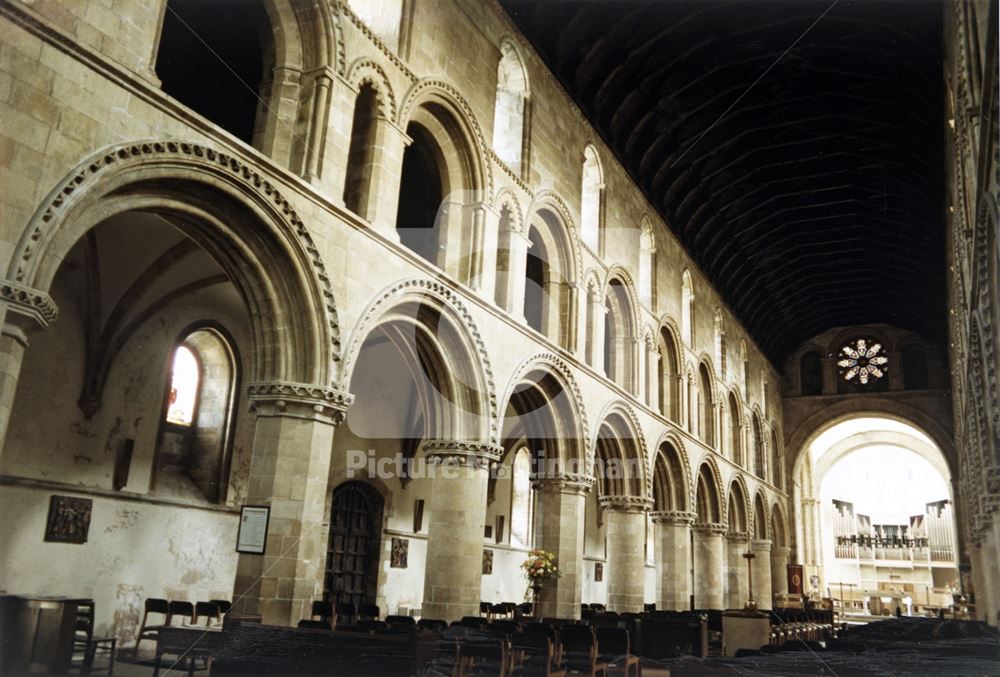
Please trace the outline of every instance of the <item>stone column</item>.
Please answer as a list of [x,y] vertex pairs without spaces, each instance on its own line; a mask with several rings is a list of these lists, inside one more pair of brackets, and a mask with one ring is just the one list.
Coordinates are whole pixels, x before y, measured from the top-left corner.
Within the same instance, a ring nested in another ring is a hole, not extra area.
[[389,119],[377,115],[375,122],[375,146],[373,150],[373,163],[367,196],[368,200],[366,207],[369,222],[373,228],[388,239],[399,241],[396,227],[403,158],[406,147],[412,143],[412,139]]
[[649,499],[632,496],[605,496],[600,498],[600,504],[604,512],[607,542],[608,580],[608,609],[619,613],[628,612],[642,613],[644,605],[645,553],[645,515],[650,503]]
[[790,555],[790,548],[787,546],[772,546],[771,551],[771,580],[772,596],[788,594],[787,575],[787,567]]
[[257,416],[248,486],[247,504],[270,506],[270,516],[264,555],[239,554],[234,593],[238,612],[261,615],[265,624],[293,626],[301,619],[310,617],[311,603],[321,595],[328,537],[326,502],[334,427],[342,421],[353,396],[327,387],[281,382],[251,384],[248,388],[250,404]]
[[479,250],[476,277],[473,281],[473,288],[477,289],[484,300],[488,303],[493,303],[496,294],[497,274],[496,276],[499,241],[499,213],[482,201],[475,208],[475,222],[479,230],[477,246]]
[[[656,347],[656,343],[654,339],[653,345],[646,345],[646,377],[649,388],[648,391],[648,406],[656,412],[661,412],[661,407],[659,396],[660,363],[661,357]],[[665,383],[665,390],[669,389],[669,385]],[[666,417],[670,419],[669,410]]]
[[723,590],[724,572],[724,540],[725,526],[717,524],[697,523],[693,527],[694,541],[694,605],[696,609],[723,609],[725,605]]
[[478,613],[480,599],[488,473],[490,465],[500,459],[501,449],[489,443],[472,441],[433,440],[425,442],[422,448],[428,465],[427,469],[432,485],[429,508],[429,524],[424,581],[422,616],[450,621]]
[[526,265],[527,253],[531,244],[527,235],[519,230],[512,228],[508,231],[507,271],[505,299],[504,307],[513,317],[523,321],[524,317],[524,304],[526,277]]
[[691,528],[695,518],[695,513],[673,511],[658,511],[651,513],[656,529],[656,560],[659,566],[659,579],[657,599],[658,609],[667,610],[686,610],[690,608]]
[[556,555],[558,567],[562,574],[558,580],[543,587],[541,595],[541,616],[564,618],[579,618],[584,576],[583,554],[585,534],[585,498],[594,481],[592,477],[566,474],[558,477],[535,480],[534,486],[537,490],[536,529],[536,543],[539,548]]
[[767,610],[773,608],[771,561],[771,555],[772,541],[767,539],[752,539],[751,544],[751,551],[756,557],[752,560],[751,579],[753,593],[758,609]]
[[0,456],[3,450],[6,434],[16,394],[19,376],[30,334],[45,328],[58,317],[58,309],[48,294],[7,281],[0,281],[0,316],[2,323],[0,334]]
[[746,560],[742,555],[748,551],[748,540],[745,534],[733,533],[727,533],[725,538],[726,542],[726,582],[726,600],[727,608],[734,609],[743,609],[748,600],[749,584]]
[[588,356],[592,367],[599,373],[606,373],[606,366],[604,362],[605,328],[605,317],[608,311],[601,296],[599,291],[589,295],[589,302],[592,309],[592,325],[588,329],[593,334],[592,354]]

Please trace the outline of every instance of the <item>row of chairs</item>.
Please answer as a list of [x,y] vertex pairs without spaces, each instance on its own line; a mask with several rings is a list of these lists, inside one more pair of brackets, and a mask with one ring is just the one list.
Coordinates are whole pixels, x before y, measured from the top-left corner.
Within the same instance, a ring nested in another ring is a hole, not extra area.
[[213,600],[193,603],[189,601],[175,600],[168,600],[160,598],[146,598],[144,605],[144,613],[133,652],[138,653],[140,643],[145,640],[156,641],[159,627],[176,625],[212,627],[216,623],[221,622],[223,617],[231,609],[232,603],[227,600]]
[[629,632],[623,628],[613,627],[594,628],[580,624],[565,624],[558,627],[550,623],[538,622],[521,623],[507,620],[494,621],[484,626],[467,617],[441,634],[441,654],[454,660],[454,673],[460,676],[474,674],[497,674],[502,677],[514,673],[543,675],[547,677],[561,677],[568,673],[596,676],[613,674],[626,676],[639,674],[639,658],[631,653]]

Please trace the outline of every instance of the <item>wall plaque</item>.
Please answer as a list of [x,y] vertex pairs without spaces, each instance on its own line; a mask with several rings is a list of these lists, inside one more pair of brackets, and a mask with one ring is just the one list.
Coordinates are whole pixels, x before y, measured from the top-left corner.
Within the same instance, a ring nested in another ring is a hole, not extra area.
[[482,575],[489,575],[493,573],[493,559],[494,554],[493,550],[488,549],[484,549],[483,553],[482,570]]
[[87,542],[92,511],[93,499],[51,495],[49,510],[44,541],[81,544]]
[[408,539],[393,537],[391,541],[390,567],[395,568],[407,568],[408,564]]
[[248,554],[264,554],[268,527],[270,509],[266,506],[244,506],[241,508],[240,523],[237,541],[237,552]]
[[594,569],[594,582],[603,582],[603,569],[604,565],[600,562],[596,562]]

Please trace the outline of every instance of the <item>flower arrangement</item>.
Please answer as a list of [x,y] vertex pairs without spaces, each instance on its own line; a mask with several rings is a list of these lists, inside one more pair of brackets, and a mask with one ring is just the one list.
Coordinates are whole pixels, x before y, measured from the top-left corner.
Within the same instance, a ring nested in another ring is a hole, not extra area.
[[532,583],[540,583],[549,580],[558,579],[562,574],[557,565],[557,558],[553,553],[538,549],[530,551],[529,556],[521,565],[526,578]]

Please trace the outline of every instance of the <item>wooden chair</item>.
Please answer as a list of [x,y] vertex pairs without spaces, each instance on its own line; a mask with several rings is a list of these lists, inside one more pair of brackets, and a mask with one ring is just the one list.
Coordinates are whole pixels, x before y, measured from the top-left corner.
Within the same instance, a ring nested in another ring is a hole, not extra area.
[[174,625],[174,621],[179,619],[182,625],[189,625],[193,623],[194,619],[194,606],[191,602],[174,600],[169,602],[167,619],[164,625]]
[[191,625],[197,625],[204,620],[205,627],[211,627],[212,623],[220,620],[220,612],[217,604],[210,602],[198,602],[194,605],[194,609],[191,621]]
[[607,674],[618,674],[628,677],[633,674],[639,677],[640,671],[639,657],[631,653],[630,635],[627,629],[615,627],[601,627],[596,629],[596,636],[598,644],[598,661],[608,663]]
[[228,600],[213,599],[208,601],[215,603],[218,606],[221,616],[223,616],[229,612],[232,607],[232,602]]
[[330,625],[327,621],[319,620],[303,619],[298,622],[297,627],[303,629],[332,630]]
[[505,677],[512,671],[511,658],[508,641],[483,632],[474,630],[458,642],[458,677],[480,674],[498,677]]
[[356,623],[358,613],[357,608],[353,603],[337,603],[335,608],[338,621],[338,623],[349,625]]
[[381,615],[379,607],[373,604],[362,604],[358,606],[357,615],[357,621],[370,621],[379,620]]
[[[147,598],[144,603],[144,613],[133,651],[133,656],[137,654],[141,642],[145,640],[151,640],[155,643],[157,639],[157,631],[159,626],[165,625],[169,624],[169,618],[170,614],[169,603],[166,599],[154,598]],[[150,623],[149,618],[150,614],[159,615],[163,617],[156,623]]]
[[[336,618],[332,602],[320,601],[313,601],[311,607],[311,614],[309,620],[324,624],[326,629],[334,629],[336,625]],[[300,626],[301,627],[312,627],[310,626]]]
[[75,622],[74,645],[74,657],[79,653],[80,659],[79,666],[81,675],[89,675],[93,669],[95,660],[98,655],[103,655],[107,660],[106,670],[109,677],[113,675],[114,666],[116,655],[117,641],[116,637],[93,637],[93,616],[91,607],[91,614],[78,615]]
[[446,621],[440,619],[422,618],[417,622],[418,629],[431,632],[442,632],[447,629],[448,625]]
[[580,674],[595,677],[599,674],[607,676],[608,663],[598,659],[598,645],[592,628],[581,625],[563,625],[559,631],[562,647],[564,663],[568,674]]
[[511,649],[514,654],[515,672],[520,677],[565,677],[566,670],[558,665],[554,647],[552,641],[544,635],[521,632],[510,636]]
[[386,626],[390,629],[394,629],[402,627],[409,627],[416,628],[417,626],[417,620],[411,616],[397,615],[387,615],[385,619]]

